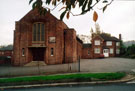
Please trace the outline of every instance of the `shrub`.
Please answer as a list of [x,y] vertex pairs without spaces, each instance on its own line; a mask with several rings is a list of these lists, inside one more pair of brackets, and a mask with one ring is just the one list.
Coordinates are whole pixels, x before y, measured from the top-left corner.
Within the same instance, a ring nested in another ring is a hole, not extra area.
[[131,55],[129,57],[133,59],[135,59],[135,54]]

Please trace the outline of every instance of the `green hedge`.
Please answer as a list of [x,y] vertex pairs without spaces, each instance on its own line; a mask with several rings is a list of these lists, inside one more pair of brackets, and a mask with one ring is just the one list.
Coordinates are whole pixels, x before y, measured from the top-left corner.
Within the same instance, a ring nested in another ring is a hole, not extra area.
[[134,59],[135,58],[135,54],[133,54],[129,56],[130,58]]

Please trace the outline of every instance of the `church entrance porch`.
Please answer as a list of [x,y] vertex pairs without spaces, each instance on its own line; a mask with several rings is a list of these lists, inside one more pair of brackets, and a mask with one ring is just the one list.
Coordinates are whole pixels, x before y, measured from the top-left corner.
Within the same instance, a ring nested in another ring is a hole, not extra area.
[[32,57],[33,61],[44,61],[45,57],[44,59],[45,49],[46,48],[33,48],[31,49],[32,53]]
[[45,49],[46,51],[45,47],[29,47],[29,49],[31,56],[30,55],[31,59],[31,61],[27,64],[23,66],[45,66],[46,65],[45,62]]

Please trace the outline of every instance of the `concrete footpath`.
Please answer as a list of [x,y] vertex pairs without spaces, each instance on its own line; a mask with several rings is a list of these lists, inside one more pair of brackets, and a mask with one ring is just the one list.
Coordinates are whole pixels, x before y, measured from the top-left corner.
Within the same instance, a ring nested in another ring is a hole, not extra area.
[[[135,75],[131,74],[129,74],[123,78],[119,80],[115,80],[103,81],[97,81],[93,80],[89,82],[73,82],[59,83],[44,84],[39,84],[25,85],[10,86],[2,86],[1,85],[0,90],[9,89],[25,88],[40,87],[48,87],[63,86],[67,86],[82,85],[90,85],[103,84],[107,84],[122,83],[127,82],[135,80]],[[3,77],[2,79],[4,79]]]
[[[135,73],[135,59],[116,58],[106,58],[104,59],[81,59],[80,66],[80,71],[83,72],[89,72],[91,73],[96,72],[101,73],[106,72],[104,73],[109,72],[120,72],[122,71],[127,72],[134,71]],[[63,64],[51,65],[42,66],[26,67],[21,67],[5,66],[0,66],[0,77],[9,77],[18,76],[35,75],[45,75],[49,73],[49,74],[62,73],[73,72],[77,72],[79,68],[78,63],[71,63],[67,64]]]

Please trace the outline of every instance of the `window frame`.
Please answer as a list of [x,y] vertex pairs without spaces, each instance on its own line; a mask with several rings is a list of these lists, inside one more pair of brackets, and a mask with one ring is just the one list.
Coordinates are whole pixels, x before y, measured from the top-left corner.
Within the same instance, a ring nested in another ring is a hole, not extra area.
[[54,56],[54,48],[51,48],[50,51],[50,55],[53,56]]
[[116,45],[117,47],[120,46],[120,42],[116,42]]
[[22,56],[25,56],[25,48],[22,48]]
[[116,54],[120,54],[120,49],[118,47],[116,50]]
[[96,46],[101,44],[100,40],[95,40],[94,42],[94,46],[95,44]]
[[112,41],[106,41],[106,46],[112,46]]
[[[114,53],[114,49],[112,48],[110,48],[109,53],[112,54]],[[111,52],[111,50],[112,50],[112,51]]]
[[[44,43],[45,41],[45,26],[44,22],[37,22],[33,23],[32,28],[32,43]],[[36,32],[35,36],[36,34],[35,38],[36,37],[34,41],[34,30],[36,28],[35,32],[36,30]],[[44,32],[42,31],[42,24],[44,27],[43,26]],[[38,30],[41,30],[40,31],[38,35]],[[38,27],[38,23],[40,26],[41,27]],[[34,29],[34,25],[36,26]],[[44,34],[41,33],[43,32]],[[39,35],[40,37],[38,37]],[[37,39],[39,38],[39,40]],[[39,28],[40,29],[38,29],[38,28]],[[42,41],[42,39],[43,39],[43,40]]]
[[3,50],[1,53],[3,56],[5,54]]
[[88,55],[90,55],[90,50],[88,50]]
[[100,48],[94,48],[94,53],[96,54],[100,54],[101,52],[100,53]]

